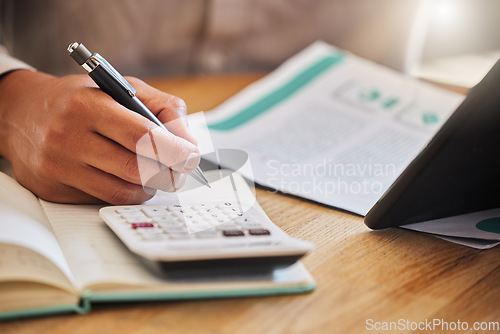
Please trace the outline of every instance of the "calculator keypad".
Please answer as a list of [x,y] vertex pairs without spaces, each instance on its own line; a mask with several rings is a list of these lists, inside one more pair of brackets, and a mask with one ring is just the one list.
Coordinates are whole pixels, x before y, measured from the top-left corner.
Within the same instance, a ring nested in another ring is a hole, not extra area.
[[251,215],[242,212],[233,204],[228,202],[215,205],[202,204],[198,205],[139,206],[121,207],[115,210],[116,214],[120,216],[121,220],[144,241],[174,240],[181,240],[197,239],[212,240],[217,238],[232,239],[249,238],[267,236],[271,236],[271,231]]

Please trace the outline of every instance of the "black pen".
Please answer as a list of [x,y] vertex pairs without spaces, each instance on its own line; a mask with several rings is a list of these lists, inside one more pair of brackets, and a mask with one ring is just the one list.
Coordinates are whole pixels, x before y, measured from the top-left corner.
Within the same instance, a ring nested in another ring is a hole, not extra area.
[[[114,69],[104,58],[97,53],[92,54],[83,44],[75,42],[70,44],[67,50],[72,58],[80,65],[103,91],[109,95],[116,101],[127,108],[144,116],[165,130],[168,131],[164,125],[158,119],[136,96],[136,91],[119,72]],[[188,174],[202,184],[210,187],[209,183],[201,170],[199,166]]]

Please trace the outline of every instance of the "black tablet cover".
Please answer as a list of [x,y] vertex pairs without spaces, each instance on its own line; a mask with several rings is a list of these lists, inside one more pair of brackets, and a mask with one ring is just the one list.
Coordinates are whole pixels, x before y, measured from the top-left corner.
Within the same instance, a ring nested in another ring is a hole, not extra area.
[[427,146],[412,162],[372,208],[365,217],[365,223],[369,228],[378,229],[426,221],[477,211],[500,207],[500,60],[478,85],[471,90],[469,94]]

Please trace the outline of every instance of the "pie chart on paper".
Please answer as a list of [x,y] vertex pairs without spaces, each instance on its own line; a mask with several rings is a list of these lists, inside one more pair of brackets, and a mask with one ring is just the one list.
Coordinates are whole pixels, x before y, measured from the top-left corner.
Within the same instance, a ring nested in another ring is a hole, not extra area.
[[493,217],[491,218],[485,219],[480,221],[476,224],[476,228],[483,231],[493,233],[500,234],[500,217]]

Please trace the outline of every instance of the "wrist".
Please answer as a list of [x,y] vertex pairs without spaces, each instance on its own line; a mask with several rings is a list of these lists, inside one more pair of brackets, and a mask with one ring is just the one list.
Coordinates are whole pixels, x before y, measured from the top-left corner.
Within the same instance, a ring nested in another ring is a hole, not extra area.
[[10,160],[9,153],[11,145],[10,140],[12,132],[22,126],[22,122],[26,121],[27,113],[33,110],[29,107],[38,107],[31,103],[36,92],[38,92],[42,84],[55,77],[44,73],[23,69],[19,69],[3,74],[0,78],[0,155]]

